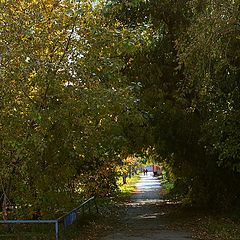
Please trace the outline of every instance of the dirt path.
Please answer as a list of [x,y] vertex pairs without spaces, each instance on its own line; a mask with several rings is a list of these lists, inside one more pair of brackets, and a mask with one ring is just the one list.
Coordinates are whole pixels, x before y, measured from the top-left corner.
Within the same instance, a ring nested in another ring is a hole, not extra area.
[[167,204],[161,199],[160,192],[161,187],[158,180],[151,175],[149,172],[147,176],[141,175],[140,181],[137,184],[137,191],[133,196],[131,200],[127,205],[127,210],[126,215],[121,217],[120,220],[119,225],[106,235],[98,239],[103,240],[150,240],[188,240],[192,239],[190,233],[182,232],[183,231],[168,230],[167,227],[174,219],[167,215],[163,208]]

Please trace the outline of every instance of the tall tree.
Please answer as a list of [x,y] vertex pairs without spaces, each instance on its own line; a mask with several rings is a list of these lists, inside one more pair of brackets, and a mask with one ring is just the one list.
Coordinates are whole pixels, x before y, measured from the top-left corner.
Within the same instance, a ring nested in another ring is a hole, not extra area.
[[[237,140],[239,135],[238,126],[238,75],[238,45],[239,1],[193,1],[189,0],[179,1],[130,1],[115,1],[110,1],[109,5],[120,21],[125,22],[133,28],[141,24],[151,24],[153,31],[150,44],[140,52],[132,54],[126,56],[127,67],[125,73],[131,81],[138,82],[142,85],[140,99],[141,106],[148,113],[148,119],[151,124],[154,137],[154,144],[160,155],[170,165],[175,176],[175,183],[185,195],[189,196],[193,203],[201,205],[209,205],[216,206],[220,204],[224,204],[227,196],[231,195],[229,203],[234,201],[237,190],[226,187],[232,183],[235,187],[238,180],[238,174],[231,171],[238,168],[239,145]],[[222,179],[223,174],[229,181],[224,183]],[[228,170],[222,166],[228,166]]]
[[89,193],[88,189],[96,189],[97,194],[102,191],[106,193],[111,190],[109,184],[114,184],[113,174],[115,165],[121,164],[120,156],[126,149],[127,137],[123,130],[125,121],[131,121],[131,114],[136,117],[134,121],[142,121],[141,113],[136,110],[135,98],[132,92],[120,70],[125,66],[120,57],[122,52],[130,50],[145,39],[139,32],[132,33],[118,21],[111,21],[102,15],[102,5],[93,4],[89,1],[57,1],[53,0],[31,1],[21,0],[16,3],[1,1],[0,31],[1,73],[1,166],[0,174],[2,190],[7,198],[15,205],[20,205],[22,208],[32,206],[33,211],[41,209],[51,212],[63,205],[67,208],[74,200],[75,195],[81,192]]
[[216,204],[231,204],[236,201],[236,196],[240,196],[237,187],[239,180],[239,138],[240,134],[239,123],[239,68],[240,64],[239,59],[240,55],[239,46],[239,10],[240,8],[239,1],[220,1],[207,2],[201,6],[201,11],[197,13],[196,10],[200,7],[193,4],[195,16],[194,20],[186,33],[182,35],[179,46],[180,57],[185,69],[186,80],[182,85],[182,92],[191,102],[190,107],[192,111],[199,112],[201,116],[201,136],[200,140],[211,157],[206,164],[210,169],[211,176],[206,187],[209,190],[210,200]]

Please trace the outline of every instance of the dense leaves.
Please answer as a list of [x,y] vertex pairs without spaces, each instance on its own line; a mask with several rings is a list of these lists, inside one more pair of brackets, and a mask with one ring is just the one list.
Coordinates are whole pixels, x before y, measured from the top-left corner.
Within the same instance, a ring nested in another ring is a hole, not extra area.
[[192,107],[200,110],[204,115],[204,122],[203,127],[205,133],[203,138],[207,138],[206,144],[210,151],[216,151],[219,158],[219,164],[238,170],[239,158],[239,146],[238,142],[239,134],[238,122],[239,110],[239,57],[240,53],[239,46],[239,4],[236,2],[226,2],[219,4],[214,4],[204,11],[204,15],[201,14],[189,30],[188,35],[181,46],[184,50],[181,55],[181,59],[183,60],[186,67],[187,81],[187,91],[192,91]]
[[[179,44],[180,60],[184,65],[186,78],[185,82],[181,84],[184,97],[188,96],[191,102],[189,108],[195,112],[199,112],[201,119],[201,135],[199,140],[210,157],[208,161],[209,171],[212,167],[211,175],[215,175],[215,188],[211,186],[213,192],[218,200],[228,203],[235,199],[238,194],[238,190],[234,187],[228,188],[228,185],[236,184],[239,180],[239,140],[239,100],[239,68],[240,64],[239,59],[240,54],[239,49],[239,2],[227,1],[215,1],[210,4],[206,4],[188,29],[187,34],[183,34]],[[226,178],[224,181],[219,177],[217,171]],[[225,199],[227,195],[231,196],[229,202]],[[213,167],[215,163],[220,168]],[[222,196],[218,196],[220,190]],[[210,199],[214,199],[213,195]]]
[[165,162],[174,179],[176,188],[193,203],[208,206],[213,206],[236,203],[239,193],[238,189],[240,169],[239,161],[240,151],[239,138],[240,134],[239,121],[239,45],[239,1],[225,1],[221,0],[207,1],[186,0],[176,1],[137,0],[119,1],[115,0],[98,2],[84,1],[58,1],[52,0],[32,1],[20,0],[15,3],[8,1],[0,1],[0,38],[1,118],[0,123],[1,137],[0,167],[2,206],[5,215],[7,205],[16,206],[26,215],[30,208],[34,212],[49,213],[69,207],[81,196],[96,194],[107,195],[116,189],[116,180],[120,166],[128,155],[154,148],[159,161]]
[[139,81],[142,86],[140,96],[141,107],[148,113],[148,117],[154,138],[153,143],[159,155],[159,160],[167,163],[174,178],[176,189],[183,195],[188,197],[192,203],[204,206],[223,206],[227,207],[235,202],[240,193],[236,187],[239,182],[239,66],[239,1],[177,1],[153,1],[111,1],[113,8],[117,9],[116,17],[130,26],[138,26],[142,21],[142,24],[152,24],[153,32],[151,42],[141,53],[127,55],[128,64],[125,73],[131,81]]
[[[0,33],[1,69],[1,187],[4,209],[7,205],[18,206],[18,209],[31,208],[35,211],[41,210],[50,213],[73,204],[76,196],[94,194],[107,194],[115,189],[116,175],[113,170],[121,163],[121,156],[127,154],[129,141],[125,131],[125,123],[142,126],[144,121],[141,112],[137,110],[133,88],[127,84],[126,78],[120,73],[125,64],[120,57],[123,52],[132,51],[140,44],[144,44],[145,35],[136,29],[133,34],[118,21],[110,21],[101,14],[101,5],[97,5],[87,1],[76,2],[47,0],[41,1],[27,1],[23,0],[16,3],[1,1],[1,29]],[[130,116],[134,116],[133,122]]]

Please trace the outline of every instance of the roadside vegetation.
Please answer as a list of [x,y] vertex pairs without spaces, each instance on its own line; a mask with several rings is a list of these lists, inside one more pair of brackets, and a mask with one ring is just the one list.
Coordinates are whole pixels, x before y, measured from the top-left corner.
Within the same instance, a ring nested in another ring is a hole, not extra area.
[[234,213],[230,213],[229,211],[222,212],[218,212],[211,210],[207,210],[203,211],[199,209],[195,209],[188,206],[184,206],[180,204],[175,206],[171,211],[175,211],[170,213],[176,219],[178,219],[177,223],[170,225],[169,229],[179,230],[183,230],[187,231],[192,232],[193,239],[200,240],[226,240],[230,239],[235,240],[240,239],[239,218],[240,218],[239,214]]
[[[210,209],[230,211],[240,205],[240,93],[240,77],[239,1],[225,0],[200,1],[196,0],[162,0],[128,0],[124,1],[114,0],[90,1],[49,0],[35,1],[20,0],[15,2],[0,0],[0,112],[0,198],[2,219],[46,219],[71,209],[84,199],[90,196],[105,197],[112,196],[118,188],[118,180],[122,173],[130,170],[129,166],[134,165],[136,159],[150,159],[154,162],[163,164],[170,175],[161,180],[167,193],[172,193],[179,199],[184,199],[187,205],[200,209]],[[134,189],[130,186],[120,186],[124,194]]]
[[216,239],[223,239],[225,240],[230,239],[235,240],[240,239],[240,229],[239,225],[240,221],[239,222],[240,217],[238,213],[237,217],[234,213],[234,215],[230,215],[229,213],[224,213],[226,214],[221,214],[216,216],[212,216],[207,219],[203,221],[203,225],[207,230],[209,233],[216,237]]
[[126,180],[127,183],[125,184],[122,183],[122,179],[118,180],[118,184],[119,190],[117,190],[116,195],[116,199],[117,201],[122,200],[127,201],[135,191],[136,190],[136,186],[135,185],[139,179],[140,178],[138,174],[136,174],[130,178],[128,176]]
[[224,209],[205,209],[197,208],[191,204],[191,200],[185,195],[179,195],[179,191],[174,184],[171,174],[168,170],[163,170],[159,178],[162,187],[160,191],[163,199],[167,201],[167,205],[171,205],[172,202],[172,207],[165,207],[166,213],[172,216],[176,219],[179,219],[176,224],[170,224],[169,228],[171,229],[186,230],[192,232],[193,236],[193,239],[204,240],[226,240],[231,239],[235,240],[240,239],[240,219],[239,208],[235,208],[234,210]]

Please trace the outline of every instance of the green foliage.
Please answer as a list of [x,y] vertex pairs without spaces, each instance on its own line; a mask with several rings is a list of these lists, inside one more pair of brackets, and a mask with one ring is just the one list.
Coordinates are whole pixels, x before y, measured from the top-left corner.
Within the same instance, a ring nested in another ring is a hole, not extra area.
[[176,187],[196,205],[215,207],[219,206],[228,207],[235,204],[240,192],[234,186],[239,183],[239,117],[239,45],[239,1],[199,1],[187,0],[175,2],[171,1],[152,1],[138,1],[138,5],[133,1],[122,2],[114,1],[112,10],[116,12],[115,16],[121,21],[132,27],[136,27],[140,24],[147,24],[152,27],[152,37],[149,44],[140,52],[126,55],[127,66],[124,72],[131,82],[140,82],[141,87],[139,94],[139,107],[146,112],[149,123],[147,131],[153,136],[149,142],[156,150],[159,156],[168,164],[173,174]]
[[168,194],[171,192],[175,185],[174,184],[173,180],[173,176],[171,176],[171,169],[168,168],[167,165],[165,165],[163,170],[160,176],[159,175],[159,179],[161,184],[162,190],[161,188],[161,193],[163,196],[163,197],[167,196],[169,198],[170,195]]
[[[117,20],[110,20],[102,15],[102,7],[101,3],[93,5],[90,1],[62,1],[48,0],[31,2],[23,0],[14,3],[1,1],[1,14],[0,18],[1,26],[0,38],[1,66],[0,73],[1,79],[1,161],[0,174],[2,192],[7,196],[9,205],[18,206],[20,216],[37,211],[42,215],[50,214],[63,208],[69,208],[75,204],[79,194],[84,195],[94,194],[107,195],[116,188],[116,177],[115,170],[116,166],[121,165],[121,157],[127,154],[129,148],[127,144],[131,142],[128,137],[133,136],[125,129],[129,126],[143,125],[144,121],[142,114],[137,108],[136,97],[132,94],[133,89],[127,82],[121,71],[126,64],[120,56],[127,51],[133,52],[144,44],[147,34],[137,31],[132,32]],[[130,150],[139,145],[135,142]]]
[[205,205],[225,205],[230,206],[235,203],[240,194],[237,188],[239,181],[240,132],[239,123],[239,1],[225,1],[221,0],[207,1],[184,0],[178,1],[145,1],[141,0],[115,1],[104,1],[93,4],[89,1],[57,1],[53,0],[33,1],[20,0],[15,3],[1,1],[0,20],[1,24],[0,39],[1,116],[0,121],[1,137],[0,166],[1,195],[6,196],[10,205],[18,206],[20,215],[26,215],[26,208],[34,212],[49,213],[61,209],[62,204],[69,209],[80,196],[93,195],[107,196],[117,188],[117,167],[122,165],[122,159],[131,154],[149,149],[155,149],[156,154],[170,167],[176,185],[196,204]]
[[239,95],[238,91],[239,85],[239,58],[240,54],[239,45],[239,28],[238,30],[239,18],[238,3],[224,1],[220,4],[220,0],[215,3],[209,4],[203,12],[203,14],[199,14],[196,20],[192,25],[184,39],[180,49],[184,49],[181,55],[181,59],[184,63],[187,80],[184,84],[185,94],[191,94],[191,107],[200,111],[204,118],[202,126],[203,132],[203,142],[208,150],[218,155],[218,163],[223,166],[238,171],[239,153],[239,146],[238,142],[239,134],[238,120],[239,114]]
[[[237,93],[239,86],[239,31],[238,27],[239,21],[239,5],[237,2],[213,1],[202,6],[201,10],[198,14],[196,4],[194,7],[195,16],[191,25],[186,32],[186,34],[182,34],[177,46],[180,54],[180,63],[184,69],[184,73],[186,77],[185,81],[181,83],[181,93],[184,98],[188,100],[188,111],[195,112],[199,115],[200,128],[201,130],[198,139],[198,143],[201,144],[208,156],[205,164],[207,168],[204,172],[205,177],[200,175],[202,179],[196,179],[197,184],[203,181],[202,187],[197,188],[201,194],[201,198],[203,202],[213,202],[217,205],[221,204],[227,207],[237,200],[234,196],[239,194],[237,189],[228,185],[233,185],[240,181],[238,165],[239,163],[239,133],[239,93]],[[194,194],[196,199],[199,194]]]
[[116,197],[115,197],[117,201],[125,200],[130,198],[132,193],[136,190],[136,186],[135,185],[138,181],[140,177],[139,175],[136,174],[130,178],[128,176],[126,180],[127,183],[125,184],[122,183],[122,178],[119,178],[118,182],[117,180],[118,188],[118,189],[115,194]]

